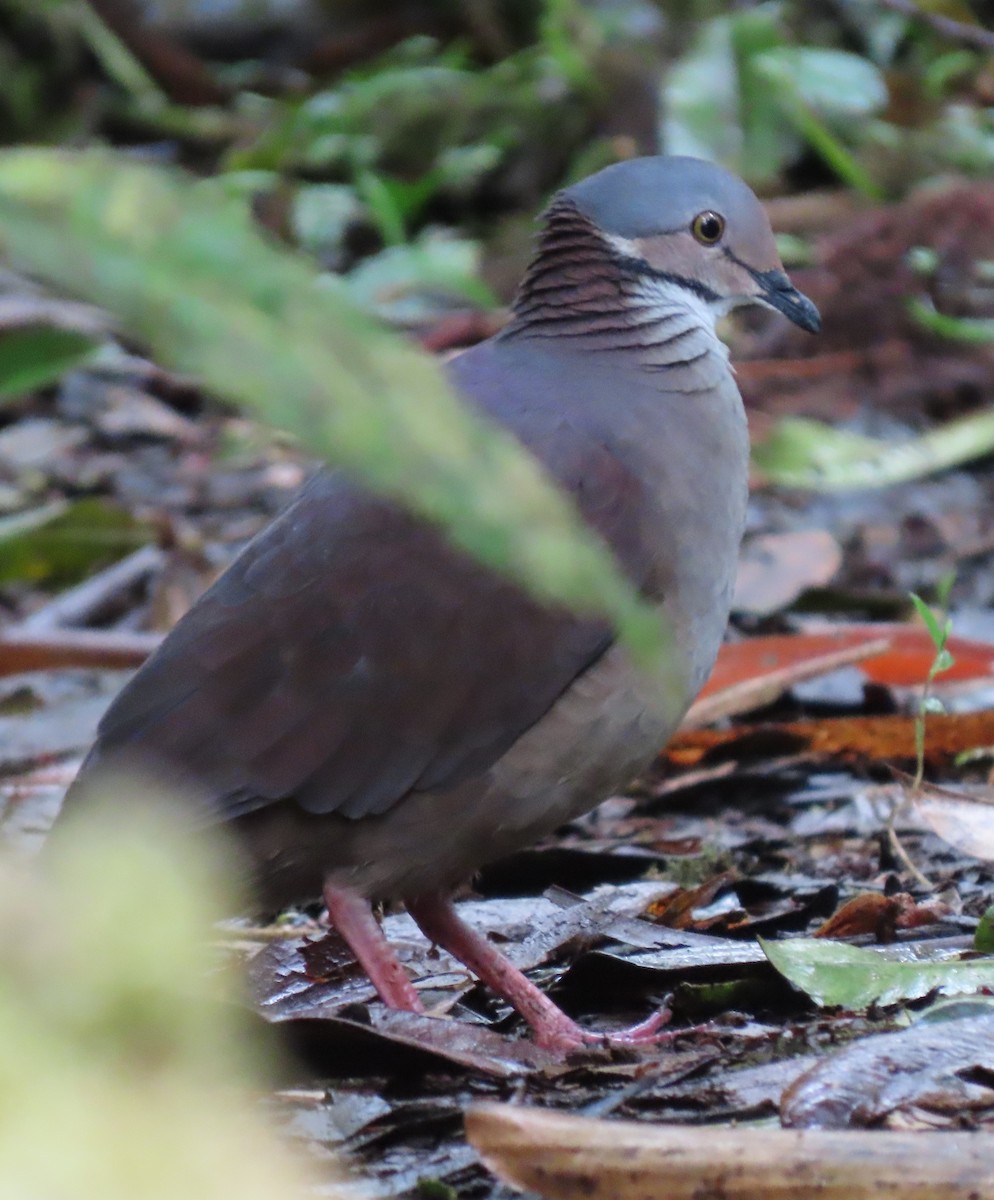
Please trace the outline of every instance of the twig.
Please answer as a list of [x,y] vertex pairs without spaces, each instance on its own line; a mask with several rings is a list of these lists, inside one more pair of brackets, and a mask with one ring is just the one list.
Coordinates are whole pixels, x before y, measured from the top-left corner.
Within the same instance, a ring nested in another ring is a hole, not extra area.
[[58,629],[25,632],[19,627],[0,632],[0,675],[16,674],[36,670],[76,667],[107,669],[138,668],[161,642],[162,636],[158,634],[100,630]]
[[973,25],[932,12],[924,11],[912,0],[880,0],[882,6],[901,14],[919,20],[944,37],[965,42],[983,50],[994,50],[994,32],[988,30],[979,25]]
[[901,841],[896,829],[896,822],[900,806],[896,802],[892,807],[886,826],[888,841],[891,851],[899,860],[907,871],[924,891],[931,892],[936,891],[936,885],[917,868]]

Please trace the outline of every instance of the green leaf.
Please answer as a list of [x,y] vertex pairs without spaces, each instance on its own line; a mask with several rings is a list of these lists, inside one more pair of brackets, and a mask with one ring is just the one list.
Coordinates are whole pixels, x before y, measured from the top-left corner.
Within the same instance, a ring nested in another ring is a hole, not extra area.
[[985,954],[994,954],[994,904],[986,909],[981,918],[974,935],[974,951]]
[[827,940],[798,938],[775,942],[759,939],[763,951],[776,970],[820,1006],[838,1006],[856,1010],[875,1004],[888,1005],[919,998],[933,991],[947,995],[975,993],[994,987],[994,960],[970,961],[951,960],[935,962],[893,961],[876,951]]
[[0,521],[0,584],[27,583],[49,586],[66,586],[78,582],[100,567],[110,564],[150,540],[151,530],[124,511],[98,498],[86,498],[71,504],[57,502],[26,513],[12,515]]
[[52,327],[37,326],[6,330],[0,333],[0,397],[14,397],[56,383],[66,371],[80,364],[96,348],[97,340],[80,332]]
[[319,287],[315,270],[303,259],[273,245],[247,225],[240,206],[198,189],[177,172],[102,152],[70,153],[21,149],[0,153],[0,229],[8,256],[37,275],[115,311],[165,365],[199,377],[205,385],[297,436],[308,451],[361,472],[370,485],[446,527],[457,543],[544,597],[611,620],[639,660],[664,672],[664,685],[675,682],[665,666],[666,642],[658,614],[639,600],[604,544],[583,524],[570,503],[512,436],[471,412],[453,395],[438,364],[406,342],[378,327],[335,289]]
[[920,618],[925,625],[934,646],[938,652],[945,639],[938,618],[930,606],[917,593],[909,593],[910,598]]
[[[952,668],[955,664],[955,659],[949,650],[943,647],[936,657],[934,668],[934,673],[939,674]],[[944,631],[944,635],[948,637],[950,632],[947,627]]]
[[956,570],[952,569],[943,574],[936,584],[935,590],[937,602],[940,608],[944,610],[948,609],[952,590],[956,581]]

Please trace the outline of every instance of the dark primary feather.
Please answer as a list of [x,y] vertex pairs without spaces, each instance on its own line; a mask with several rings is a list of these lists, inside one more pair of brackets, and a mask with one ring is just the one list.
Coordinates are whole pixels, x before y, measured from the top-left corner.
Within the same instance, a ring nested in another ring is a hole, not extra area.
[[[261,534],[188,613],[110,707],[81,777],[97,766],[145,764],[171,781],[188,786],[206,802],[211,819],[231,819],[279,800],[292,798],[307,811],[358,818],[384,812],[410,792],[453,784],[491,766],[611,643],[606,626],[536,602],[507,580],[451,546],[437,529],[357,487],[339,472],[319,472],[286,512]],[[644,489],[599,432],[601,420],[572,421],[560,363],[537,356],[519,370],[503,361],[499,342],[470,351],[452,364],[453,381],[468,397],[519,436],[572,494],[586,520],[608,540],[634,583],[645,584],[653,568],[639,531]]]

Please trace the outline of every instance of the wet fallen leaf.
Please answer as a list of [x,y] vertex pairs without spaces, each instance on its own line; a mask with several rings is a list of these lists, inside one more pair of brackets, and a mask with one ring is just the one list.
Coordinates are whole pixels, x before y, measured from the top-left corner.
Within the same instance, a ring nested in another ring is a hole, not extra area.
[[994,1165],[987,1136],[967,1133],[931,1134],[880,1133],[673,1126],[595,1120],[515,1106],[477,1105],[466,1116],[467,1135],[491,1169],[508,1182],[554,1200],[637,1200],[665,1196],[667,1200],[701,1200],[704,1196],[724,1200],[811,1200],[858,1200],[887,1197],[897,1200],[990,1200],[994,1195]]
[[828,531],[810,530],[763,534],[749,539],[744,546],[738,569],[733,605],[734,611],[760,615],[765,615],[785,609],[806,589],[828,585],[842,564],[842,553],[838,543]]
[[919,998],[933,991],[946,995],[975,993],[994,988],[994,959],[902,962],[889,961],[876,951],[824,940],[798,938],[775,942],[760,939],[760,943],[772,966],[820,1006],[843,1007],[856,1010],[875,1004],[886,1005]]
[[513,1040],[480,1024],[392,1010],[378,1004],[342,1015],[285,1018],[278,1023],[294,1050],[319,1068],[322,1075],[361,1075],[386,1072],[404,1075],[433,1069],[469,1071],[488,1078],[509,1079],[558,1063],[557,1056],[536,1046],[530,1039]]
[[907,1030],[871,1036],[820,1059],[787,1087],[780,1102],[783,1124],[797,1128],[837,1129],[880,1124],[896,1112],[917,1108],[951,1117],[965,1117],[970,1110],[986,1111],[988,1119],[994,1121],[994,1012],[966,1019],[920,1022]]

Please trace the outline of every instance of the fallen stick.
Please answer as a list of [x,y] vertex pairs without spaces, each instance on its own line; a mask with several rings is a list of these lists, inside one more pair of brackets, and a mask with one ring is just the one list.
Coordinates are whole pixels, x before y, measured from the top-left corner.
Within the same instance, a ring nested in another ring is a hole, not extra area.
[[0,676],[32,671],[68,668],[123,669],[139,667],[163,640],[161,634],[106,630],[58,629],[34,631],[17,627],[0,631]]
[[486,1163],[500,1178],[552,1200],[702,1200],[846,1200],[994,1200],[994,1139],[990,1133],[796,1130],[749,1128],[671,1126],[597,1120],[508,1105],[487,1104],[471,1107],[466,1116],[467,1135]]

